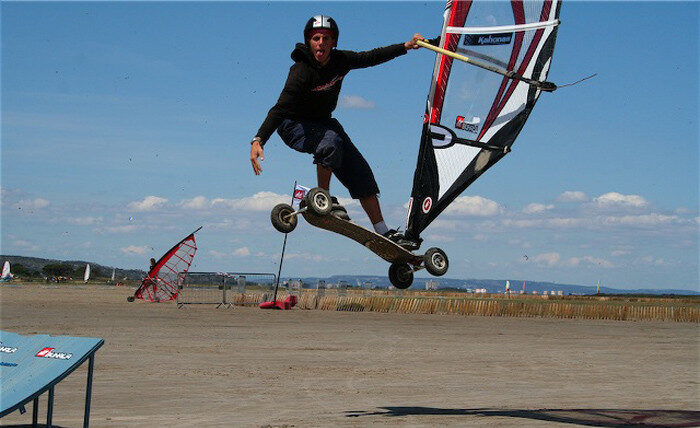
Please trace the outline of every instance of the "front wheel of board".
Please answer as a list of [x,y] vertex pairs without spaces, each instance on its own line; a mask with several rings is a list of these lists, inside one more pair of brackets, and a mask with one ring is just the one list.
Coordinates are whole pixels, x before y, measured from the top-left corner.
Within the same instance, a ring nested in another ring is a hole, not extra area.
[[324,188],[317,187],[310,190],[306,196],[307,203],[309,208],[316,214],[321,215],[326,215],[331,212],[332,207],[332,203],[331,198],[329,194]]
[[427,250],[424,256],[424,263],[427,271],[431,274],[435,276],[440,276],[444,275],[447,271],[449,266],[449,262],[446,254],[443,250],[434,247]]
[[133,302],[135,300],[134,296],[128,296],[127,298],[127,302]]
[[289,233],[293,231],[297,224],[297,219],[296,215],[291,215],[295,211],[289,204],[277,204],[271,212],[271,222],[274,228],[280,232],[285,233]]
[[398,289],[404,289],[409,288],[413,281],[413,270],[408,264],[404,263],[393,263],[389,269],[389,278],[391,283]]

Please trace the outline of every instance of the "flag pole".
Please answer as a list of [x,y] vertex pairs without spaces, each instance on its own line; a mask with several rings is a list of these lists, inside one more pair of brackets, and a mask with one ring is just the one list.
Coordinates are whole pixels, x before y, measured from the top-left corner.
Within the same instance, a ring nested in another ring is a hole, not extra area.
[[[276,301],[278,290],[280,280],[281,272],[286,246],[287,241],[288,233],[285,233],[284,236],[283,245],[279,264],[278,273],[275,286],[272,302],[275,303]],[[297,185],[297,181],[295,179],[292,195],[292,206],[294,202],[294,194]]]

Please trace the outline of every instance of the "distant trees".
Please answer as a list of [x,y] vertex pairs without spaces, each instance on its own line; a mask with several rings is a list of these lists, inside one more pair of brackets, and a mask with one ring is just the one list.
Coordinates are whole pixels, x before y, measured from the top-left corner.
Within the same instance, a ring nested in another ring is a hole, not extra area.
[[45,276],[50,277],[71,277],[75,275],[75,271],[71,265],[59,264],[47,264],[42,268],[42,272]]
[[39,272],[35,270],[32,270],[19,263],[14,263],[11,267],[12,272],[15,276],[24,278],[35,277],[41,276]]
[[[56,264],[47,264],[41,269],[44,276],[49,278],[58,277],[62,277],[78,279],[82,279],[85,272],[85,265]],[[108,272],[103,268],[91,265],[91,273],[90,277],[93,279],[98,278],[104,278],[109,276],[112,272]],[[15,270],[13,266],[13,271]]]
[[[91,277],[96,278],[103,278],[111,276],[111,272],[110,270],[107,274],[107,270],[103,268],[95,266],[92,266],[92,268]],[[82,275],[84,271],[84,267],[80,275]]]

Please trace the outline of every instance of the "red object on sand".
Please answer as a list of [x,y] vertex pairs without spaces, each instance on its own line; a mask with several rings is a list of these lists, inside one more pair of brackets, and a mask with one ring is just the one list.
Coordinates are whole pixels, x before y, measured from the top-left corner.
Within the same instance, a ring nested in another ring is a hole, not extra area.
[[289,310],[297,304],[297,297],[291,294],[288,298],[283,301],[279,300],[263,302],[258,306],[262,309],[270,309]]

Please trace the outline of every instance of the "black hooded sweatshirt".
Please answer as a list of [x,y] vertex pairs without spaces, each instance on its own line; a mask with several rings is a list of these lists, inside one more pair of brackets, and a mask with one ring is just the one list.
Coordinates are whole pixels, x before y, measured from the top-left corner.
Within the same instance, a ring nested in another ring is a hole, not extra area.
[[331,114],[336,107],[343,78],[352,69],[365,68],[383,63],[406,53],[406,49],[403,43],[388,46],[362,52],[347,51],[333,49],[330,54],[330,59],[323,67],[314,58],[310,49],[307,45],[298,43],[290,56],[295,62],[291,67],[284,87],[277,102],[270,110],[266,118],[256,134],[262,141],[263,145],[284,119],[303,120],[323,120],[331,118]]

